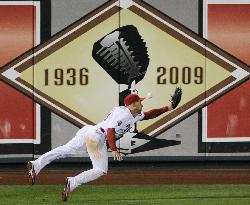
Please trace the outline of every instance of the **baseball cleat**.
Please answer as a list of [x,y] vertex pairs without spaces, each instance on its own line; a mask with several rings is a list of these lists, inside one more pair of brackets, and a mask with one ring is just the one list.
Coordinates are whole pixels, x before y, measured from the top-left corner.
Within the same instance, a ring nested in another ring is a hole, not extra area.
[[70,182],[68,177],[66,177],[65,180],[64,185],[65,183],[64,189],[62,193],[62,201],[67,201],[68,197],[69,197],[70,189]]
[[32,161],[29,161],[27,164],[28,174],[29,180],[31,185],[34,185],[36,177],[36,174],[34,169],[34,165]]

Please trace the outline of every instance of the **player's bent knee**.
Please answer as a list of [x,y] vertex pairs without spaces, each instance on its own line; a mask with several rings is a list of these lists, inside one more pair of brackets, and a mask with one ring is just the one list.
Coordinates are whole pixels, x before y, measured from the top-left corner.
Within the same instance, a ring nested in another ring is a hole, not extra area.
[[107,170],[99,168],[95,168],[95,170],[101,175],[99,176],[106,175],[107,174]]
[[96,152],[97,150],[97,142],[94,140],[88,138],[86,141],[86,143],[87,149],[91,151],[92,152]]

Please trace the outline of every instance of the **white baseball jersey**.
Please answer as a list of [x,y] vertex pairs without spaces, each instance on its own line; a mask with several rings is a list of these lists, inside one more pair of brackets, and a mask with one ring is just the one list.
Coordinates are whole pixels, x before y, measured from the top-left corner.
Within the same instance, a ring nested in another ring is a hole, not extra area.
[[103,121],[97,124],[97,126],[102,128],[104,129],[106,134],[107,134],[107,129],[110,128],[115,128],[116,138],[119,138],[127,132],[130,131],[132,132],[134,130],[131,130],[134,126],[136,122],[141,120],[144,118],[144,114],[143,112],[134,117],[133,116],[128,108],[124,106],[119,106],[121,107],[114,107],[113,109]]

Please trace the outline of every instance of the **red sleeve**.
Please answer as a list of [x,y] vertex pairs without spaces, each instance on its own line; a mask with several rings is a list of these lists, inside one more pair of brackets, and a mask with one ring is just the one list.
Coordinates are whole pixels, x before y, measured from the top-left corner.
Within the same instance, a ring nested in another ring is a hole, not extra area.
[[107,133],[107,139],[109,147],[112,151],[117,151],[116,145],[115,143],[116,139],[115,141],[116,137],[115,139],[115,128],[108,128]]
[[149,111],[145,112],[144,113],[145,117],[142,119],[145,120],[151,119],[155,118],[168,111],[168,107],[166,106],[167,107],[163,107],[159,109],[153,109]]

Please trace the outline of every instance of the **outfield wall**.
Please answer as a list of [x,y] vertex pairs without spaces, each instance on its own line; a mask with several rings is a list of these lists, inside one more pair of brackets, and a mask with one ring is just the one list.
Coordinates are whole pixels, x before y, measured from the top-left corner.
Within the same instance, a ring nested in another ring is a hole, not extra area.
[[[147,46],[149,61],[145,76],[136,83],[135,87],[141,96],[146,96],[149,91],[154,97],[143,102],[145,111],[164,106],[177,86],[181,86],[183,90],[183,98],[178,109],[152,120],[140,122],[131,131],[118,141],[117,145],[129,160],[149,161],[156,160],[162,161],[249,160],[250,152],[250,96],[249,69],[250,55],[248,49],[250,45],[250,0],[155,0],[135,1],[125,0],[115,1],[93,0],[41,0],[39,1],[0,1],[0,21],[1,29],[0,42],[2,43],[0,63],[0,96],[0,162],[27,161],[69,141],[83,125],[99,123],[114,106],[122,105],[121,99],[128,90],[130,85],[117,83],[113,76],[99,65],[92,56],[93,44],[116,29],[128,25],[134,25]],[[65,161],[82,161],[82,155],[87,160],[85,152]]]

